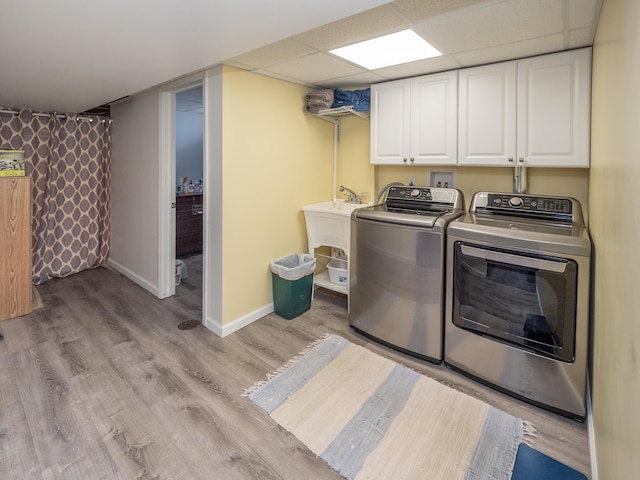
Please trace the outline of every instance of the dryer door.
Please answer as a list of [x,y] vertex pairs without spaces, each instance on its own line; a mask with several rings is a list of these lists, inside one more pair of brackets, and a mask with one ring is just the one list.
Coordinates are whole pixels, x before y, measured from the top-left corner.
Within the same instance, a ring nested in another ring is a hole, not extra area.
[[453,322],[457,327],[507,343],[522,349],[567,362],[573,362],[575,357],[577,263],[570,259],[542,256],[466,243],[458,241],[454,243],[453,294]]

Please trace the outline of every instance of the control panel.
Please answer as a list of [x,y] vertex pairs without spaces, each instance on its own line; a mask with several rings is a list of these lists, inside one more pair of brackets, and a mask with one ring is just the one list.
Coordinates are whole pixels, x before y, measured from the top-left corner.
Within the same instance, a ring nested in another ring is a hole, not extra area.
[[408,204],[412,203],[418,205],[422,203],[447,203],[454,204],[456,200],[457,191],[453,189],[441,188],[407,186],[392,186],[387,193],[387,203],[400,201]]
[[572,214],[572,203],[570,199],[564,198],[552,198],[532,196],[501,194],[489,194],[487,208],[493,208],[534,211],[541,212]]
[[540,196],[520,194],[498,193],[479,192],[474,196],[474,200],[470,211],[474,212],[479,211],[485,212],[519,216],[527,216],[553,219],[571,222],[573,220],[574,206],[574,200],[567,197],[562,197]]

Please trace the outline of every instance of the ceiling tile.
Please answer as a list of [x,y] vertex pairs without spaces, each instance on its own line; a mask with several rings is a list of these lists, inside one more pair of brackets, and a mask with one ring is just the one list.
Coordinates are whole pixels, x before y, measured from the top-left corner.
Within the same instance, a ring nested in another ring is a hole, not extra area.
[[582,29],[571,30],[569,33],[569,43],[568,48],[579,48],[588,46],[592,45],[592,38],[593,33],[591,28],[584,28]]
[[304,56],[316,52],[316,49],[302,43],[293,38],[283,40],[235,57],[230,61],[237,65],[246,65],[256,68],[260,68],[292,59]]
[[447,52],[452,54],[518,42],[527,39],[545,36],[562,31],[560,4],[557,0],[537,0],[533,3],[529,0],[514,0],[471,9],[425,22],[416,27],[416,31],[426,37],[436,38],[438,42]]
[[569,29],[590,28],[593,26],[593,17],[597,18],[601,9],[603,0],[569,0]]
[[315,83],[319,83],[329,78],[341,77],[365,72],[366,70],[355,66],[339,59],[329,54],[321,53],[310,55],[268,67],[264,70],[299,79],[306,82]]
[[[441,14],[448,13],[473,6],[478,4],[487,3],[489,0],[432,0],[428,1],[420,0],[396,0],[391,4],[395,9],[407,18],[410,22],[415,23],[421,22]],[[495,0],[488,2],[495,3]]]
[[316,28],[293,37],[296,40],[313,47],[326,50],[343,46],[372,38],[383,34],[397,32],[409,26],[406,20],[394,9],[389,5],[385,5],[366,11],[358,15],[346,18],[321,27]]
[[372,72],[367,72],[359,74],[344,77],[327,79],[322,83],[328,88],[352,89],[361,88],[368,88],[371,84],[384,82],[390,80],[390,77],[386,77]]
[[301,80],[298,74],[294,77],[289,76],[272,71],[263,69],[256,69],[251,72],[257,74],[272,78],[282,80],[291,83],[306,86],[310,88],[319,88],[323,87],[320,84]]
[[424,74],[456,69],[462,66],[454,57],[446,56],[435,57],[427,59],[394,66],[375,70],[375,72],[390,79],[396,79],[416,76]]
[[560,51],[564,49],[564,34],[557,34],[541,38],[527,40],[510,44],[461,53],[453,56],[464,66],[473,66],[532,56]]

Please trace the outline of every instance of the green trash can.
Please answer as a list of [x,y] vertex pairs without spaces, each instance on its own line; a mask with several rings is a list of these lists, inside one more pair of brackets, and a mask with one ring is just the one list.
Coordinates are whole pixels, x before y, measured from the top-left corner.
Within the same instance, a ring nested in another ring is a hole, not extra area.
[[276,314],[288,320],[295,318],[310,309],[313,287],[313,276],[316,260],[313,256],[306,254],[294,254],[271,262],[274,309]]

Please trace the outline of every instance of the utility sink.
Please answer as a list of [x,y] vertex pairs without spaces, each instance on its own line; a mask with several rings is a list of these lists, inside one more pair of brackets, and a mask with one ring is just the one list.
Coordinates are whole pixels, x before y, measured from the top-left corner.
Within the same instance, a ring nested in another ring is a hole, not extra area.
[[303,212],[313,212],[334,214],[343,215],[349,217],[354,210],[367,206],[367,204],[363,204],[349,203],[343,200],[339,200],[335,201],[327,201],[302,207]]
[[327,246],[340,248],[349,256],[350,246],[350,221],[351,213],[356,209],[368,206],[368,204],[355,204],[340,200],[336,201],[327,201],[302,207],[305,217],[306,227],[310,254],[316,248],[323,246]]

